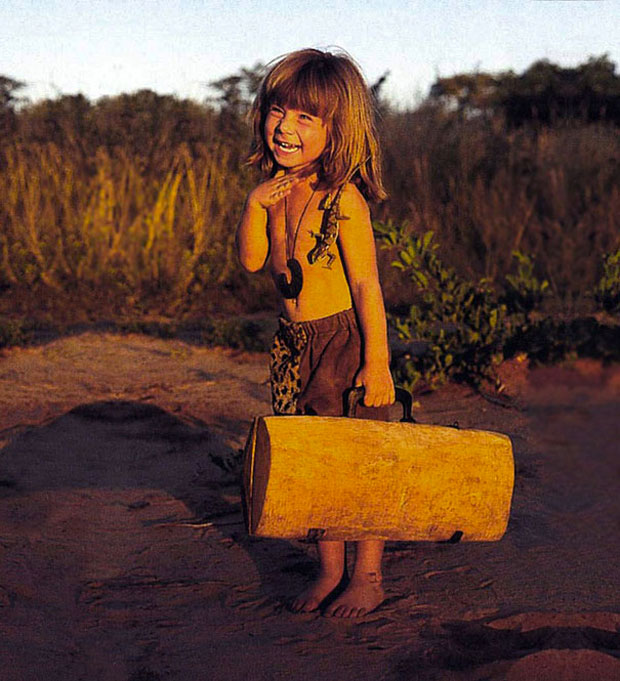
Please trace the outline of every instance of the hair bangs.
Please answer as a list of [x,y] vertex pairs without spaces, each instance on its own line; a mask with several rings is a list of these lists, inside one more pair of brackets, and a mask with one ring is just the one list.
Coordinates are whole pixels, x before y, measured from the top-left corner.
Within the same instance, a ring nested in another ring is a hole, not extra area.
[[282,74],[282,79],[276,79],[268,95],[269,102],[306,112],[327,121],[332,119],[338,106],[338,96],[333,87],[326,76],[325,69],[316,68],[316,64],[310,63],[296,73],[288,74]]

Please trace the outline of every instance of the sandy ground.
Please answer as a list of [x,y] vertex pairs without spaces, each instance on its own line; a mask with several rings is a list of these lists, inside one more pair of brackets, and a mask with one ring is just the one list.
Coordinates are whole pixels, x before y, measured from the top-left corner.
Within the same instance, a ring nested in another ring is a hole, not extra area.
[[0,358],[0,674],[2,681],[101,681],[339,679],[494,681],[498,680],[603,681],[620,679],[619,514],[620,369],[583,361],[570,366],[530,370],[517,361],[503,369],[513,405],[508,409],[456,385],[417,399],[416,416],[420,422],[492,429],[511,435],[518,474],[507,536],[497,543],[388,543],[385,556],[386,601],[377,611],[357,621],[339,621],[316,614],[293,615],[283,604],[301,589],[316,569],[312,544],[251,538],[245,536],[235,475],[224,469],[238,458],[252,415],[269,413],[266,357],[134,336],[84,334],[37,347],[7,351]]

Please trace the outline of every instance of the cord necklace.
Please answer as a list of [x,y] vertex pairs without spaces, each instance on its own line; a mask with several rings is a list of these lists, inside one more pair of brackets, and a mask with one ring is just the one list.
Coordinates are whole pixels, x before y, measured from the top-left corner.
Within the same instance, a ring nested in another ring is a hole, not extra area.
[[280,273],[277,278],[277,285],[284,298],[296,300],[302,290],[303,282],[303,274],[301,266],[298,260],[294,257],[297,239],[300,228],[307,210],[313,198],[316,191],[316,185],[306,202],[298,220],[292,240],[292,248],[291,245],[291,239],[288,226],[288,204],[286,195],[284,198],[285,222],[286,248],[287,261],[286,265],[291,275],[290,282],[287,278],[286,273]]

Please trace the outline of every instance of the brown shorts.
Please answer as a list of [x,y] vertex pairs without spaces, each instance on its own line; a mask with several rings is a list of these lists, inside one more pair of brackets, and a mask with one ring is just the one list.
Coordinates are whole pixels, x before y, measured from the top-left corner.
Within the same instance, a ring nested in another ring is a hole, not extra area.
[[[355,314],[352,308],[330,316],[310,321],[290,322],[281,317],[278,330],[275,334],[271,350],[271,379],[272,405],[275,414],[282,415],[286,414],[332,416],[344,415],[343,392],[352,386],[356,375],[362,364],[362,344]],[[359,405],[355,416],[388,421],[389,407],[370,408]]]

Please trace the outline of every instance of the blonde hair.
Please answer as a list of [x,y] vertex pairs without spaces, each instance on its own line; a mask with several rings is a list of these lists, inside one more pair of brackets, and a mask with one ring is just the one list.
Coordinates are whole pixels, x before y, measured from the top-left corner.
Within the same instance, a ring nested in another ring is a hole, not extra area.
[[336,54],[316,49],[303,49],[284,56],[274,61],[262,81],[250,113],[254,134],[252,146],[247,160],[248,164],[258,166],[265,174],[274,174],[275,163],[264,139],[264,125],[269,108],[274,103],[305,111],[323,119],[327,127],[327,140],[325,150],[317,162],[317,172],[320,182],[332,189],[348,181],[354,182],[366,199],[378,201],[387,197],[382,182],[380,149],[374,124],[374,114],[371,96],[359,68],[350,56],[343,52]]

